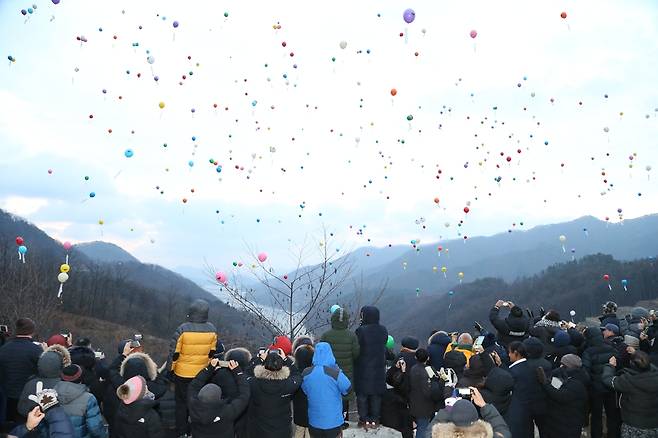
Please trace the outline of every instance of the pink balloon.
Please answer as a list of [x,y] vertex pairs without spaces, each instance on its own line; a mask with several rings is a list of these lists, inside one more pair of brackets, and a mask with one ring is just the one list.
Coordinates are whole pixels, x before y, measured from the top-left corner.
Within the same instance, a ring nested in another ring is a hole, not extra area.
[[258,257],[259,262],[263,263],[264,262],[267,260],[267,254],[263,252],[259,253],[257,257]]
[[218,271],[215,275],[216,279],[219,283],[224,284],[227,282],[227,277],[225,273],[221,271]]
[[68,251],[72,248],[72,244],[69,242],[67,241],[63,243],[63,248],[67,251]]
[[474,39],[475,38],[477,37],[477,31],[475,30],[471,30],[470,33],[470,37]]

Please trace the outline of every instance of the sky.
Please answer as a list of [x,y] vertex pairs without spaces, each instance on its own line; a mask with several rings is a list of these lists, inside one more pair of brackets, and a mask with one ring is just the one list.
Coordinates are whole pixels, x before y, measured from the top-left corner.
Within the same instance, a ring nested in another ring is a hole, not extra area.
[[[231,261],[248,260],[250,251],[267,253],[271,265],[282,271],[294,265],[289,253],[303,243],[318,246],[324,229],[334,234],[336,249],[430,242],[523,229],[590,215],[613,222],[658,211],[658,87],[658,3],[646,1],[587,0],[548,2],[508,1],[358,1],[311,2],[131,1],[0,1],[0,207],[26,218],[62,242],[109,241],[122,246],[141,260],[172,268],[210,264],[230,270]],[[416,19],[406,24],[402,13],[412,7]]]

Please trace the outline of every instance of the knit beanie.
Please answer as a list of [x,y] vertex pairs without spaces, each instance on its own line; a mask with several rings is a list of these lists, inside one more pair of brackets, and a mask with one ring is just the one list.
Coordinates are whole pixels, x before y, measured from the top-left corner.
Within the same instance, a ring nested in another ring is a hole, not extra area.
[[478,421],[479,418],[478,413],[473,403],[467,400],[461,399],[456,402],[452,407],[450,411],[449,418],[452,423],[459,427],[467,427]]
[[292,344],[289,338],[285,336],[278,336],[274,339],[274,343],[268,349],[281,349],[286,356],[292,355]]
[[16,321],[16,329],[15,333],[19,336],[24,336],[33,335],[36,330],[36,326],[33,320],[26,318],[21,318]]
[[561,359],[561,364],[568,368],[580,368],[582,365],[582,361],[580,357],[574,354],[566,354],[568,355],[564,355]]
[[564,347],[570,344],[571,343],[571,339],[569,335],[566,331],[560,330],[558,331],[557,331],[553,339],[553,344],[557,347]]
[[419,346],[419,340],[413,337],[409,336],[402,338],[401,345],[404,349],[405,348],[412,350],[417,350]]
[[215,402],[221,400],[222,392],[221,388],[217,384],[210,383],[203,386],[199,392],[198,395],[199,400],[205,403],[210,403]]
[[61,378],[63,381],[75,383],[80,383],[82,375],[82,371],[81,367],[75,364],[73,364],[65,367],[64,368],[61,373]]
[[56,334],[47,339],[47,346],[58,345],[60,345],[64,347],[68,347],[68,343],[66,338],[60,334]]
[[630,335],[625,335],[624,338],[624,344],[631,347],[638,348],[640,343],[639,339],[634,336]]
[[118,398],[122,400],[124,404],[128,405],[136,401],[141,399],[145,396],[147,389],[146,380],[141,376],[134,376],[128,380],[117,389],[116,393]]
[[264,366],[266,370],[273,371],[280,371],[283,367],[283,360],[279,354],[275,352],[269,352],[264,362]]
[[631,310],[631,314],[632,318],[636,319],[645,318],[645,319],[649,317],[649,313],[647,309],[643,307],[636,307]]

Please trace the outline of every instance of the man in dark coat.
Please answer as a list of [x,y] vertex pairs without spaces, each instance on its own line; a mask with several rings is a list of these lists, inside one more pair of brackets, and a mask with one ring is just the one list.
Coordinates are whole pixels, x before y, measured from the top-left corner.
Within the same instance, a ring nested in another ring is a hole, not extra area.
[[386,371],[386,382],[390,387],[386,391],[382,399],[381,408],[381,425],[394,429],[400,432],[403,438],[413,438],[414,434],[413,427],[413,419],[410,413],[408,403],[408,384],[409,376],[405,361],[400,361]]
[[[293,421],[296,427],[296,430],[309,428],[308,401],[307,395],[300,387],[295,393],[293,397]],[[303,373],[308,368],[313,366],[314,349],[313,345],[303,344],[294,349],[295,365],[299,371]],[[306,429],[306,434],[309,434]]]
[[[354,333],[348,330],[349,322],[349,314],[346,309],[340,308],[332,312],[331,321],[331,329],[321,336],[321,341],[329,343],[331,347],[339,367],[352,383],[354,380],[354,365],[360,354],[360,348],[359,341]],[[354,391],[350,389],[350,393],[343,398],[343,410],[346,422],[348,420],[349,402],[354,400]]]
[[[436,411],[443,407],[443,400],[436,400],[432,396],[430,384],[430,376],[425,367],[429,357],[428,352],[424,349],[418,349],[416,352],[416,364],[410,368],[408,380],[408,389],[409,411],[417,423],[416,436],[420,438],[429,438],[429,425],[433,418]],[[443,382],[438,379],[437,382]],[[440,389],[438,393],[443,392]]]
[[388,332],[386,328],[379,324],[379,310],[373,306],[364,306],[361,310],[361,326],[355,331],[360,347],[360,354],[355,366],[355,388],[357,396],[357,405],[360,419],[359,424],[364,427],[378,428],[380,420],[381,400],[386,388],[385,378],[386,374],[385,366],[386,356],[386,342],[388,338]]
[[[498,341],[505,346],[514,341],[521,341],[527,337],[530,321],[521,308],[510,302],[505,302],[499,299],[490,311],[489,316],[490,321],[497,331]],[[504,320],[499,314],[501,307],[505,307],[510,308],[510,312]]]
[[443,331],[438,331],[430,336],[428,340],[428,346],[427,350],[430,357],[430,363],[433,368],[437,370],[444,367],[444,357],[446,348],[452,341],[449,335]]
[[265,353],[255,358],[254,363],[253,376],[248,379],[251,391],[251,395],[247,412],[247,438],[289,438],[292,434],[292,422],[291,403],[293,395],[299,388],[301,384],[301,375],[291,358],[287,356],[280,350]]
[[222,388],[211,382],[214,373],[218,365],[218,359],[212,359],[209,366],[200,371],[190,384],[188,388],[188,405],[190,413],[192,436],[199,438],[234,438],[234,422],[247,407],[250,395],[250,388],[245,375],[236,361],[229,361],[227,369],[230,371],[238,389],[237,395],[231,399],[223,398]]
[[27,318],[21,318],[16,321],[15,337],[6,342],[0,349],[0,387],[6,398],[7,420],[18,422],[22,422],[22,416],[18,414],[17,406],[23,388],[32,375],[37,375],[37,363],[43,351],[42,347],[33,343],[32,338],[36,330],[34,322]]
[[486,402],[492,404],[498,411],[501,415],[505,415],[509,407],[511,401],[514,384],[514,380],[511,374],[507,370],[497,367],[493,367],[489,372],[485,379],[484,386],[480,391],[482,396]]
[[96,371],[97,359],[94,351],[91,347],[91,341],[87,338],[79,338],[76,342],[69,350],[71,357],[71,362],[81,367],[82,369],[82,377],[81,382],[89,388],[89,392],[91,392],[100,404],[104,393],[104,385],[100,382]]
[[545,426],[542,437],[549,438],[580,438],[582,431],[587,419],[587,405],[588,397],[586,388],[589,383],[589,376],[582,366],[581,358],[574,354],[568,354],[561,357],[561,366],[551,374],[547,376],[542,368],[537,368],[538,379],[548,397],[548,407]]
[[618,438],[620,434],[620,427],[621,419],[619,410],[616,404],[615,393],[603,384],[602,377],[603,371],[610,358],[616,355],[616,349],[611,345],[605,343],[601,331],[598,327],[588,327],[584,333],[587,346],[582,355],[583,368],[589,373],[591,379],[590,394],[589,393],[591,416],[591,438],[602,438],[602,413],[605,408],[608,438]]
[[641,351],[636,351],[632,354],[629,368],[623,370],[619,375],[615,375],[616,360],[613,356],[603,370],[602,381],[604,385],[621,394],[620,400],[622,421],[621,438],[634,438],[653,437],[658,435],[658,385],[658,368],[651,364],[648,355]]

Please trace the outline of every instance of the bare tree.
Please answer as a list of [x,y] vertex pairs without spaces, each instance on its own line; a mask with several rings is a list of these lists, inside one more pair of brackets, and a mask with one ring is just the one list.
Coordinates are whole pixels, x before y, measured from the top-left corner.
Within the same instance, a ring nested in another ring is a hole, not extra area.
[[[228,293],[230,303],[247,312],[265,329],[275,335],[286,335],[293,339],[299,335],[312,332],[305,326],[327,301],[329,297],[336,296],[352,273],[353,264],[350,256],[334,249],[332,243],[332,237],[324,228],[322,240],[317,244],[316,240],[310,241],[308,237],[298,249],[291,251],[296,267],[292,272],[286,275],[278,275],[270,265],[260,261],[253,250],[249,249],[250,257],[253,261],[250,272],[260,287],[244,287],[241,279],[234,275],[230,281],[219,286]],[[207,269],[214,279],[216,270],[208,264]],[[309,264],[313,257],[319,257],[319,263]],[[266,301],[269,305],[262,304]]]

